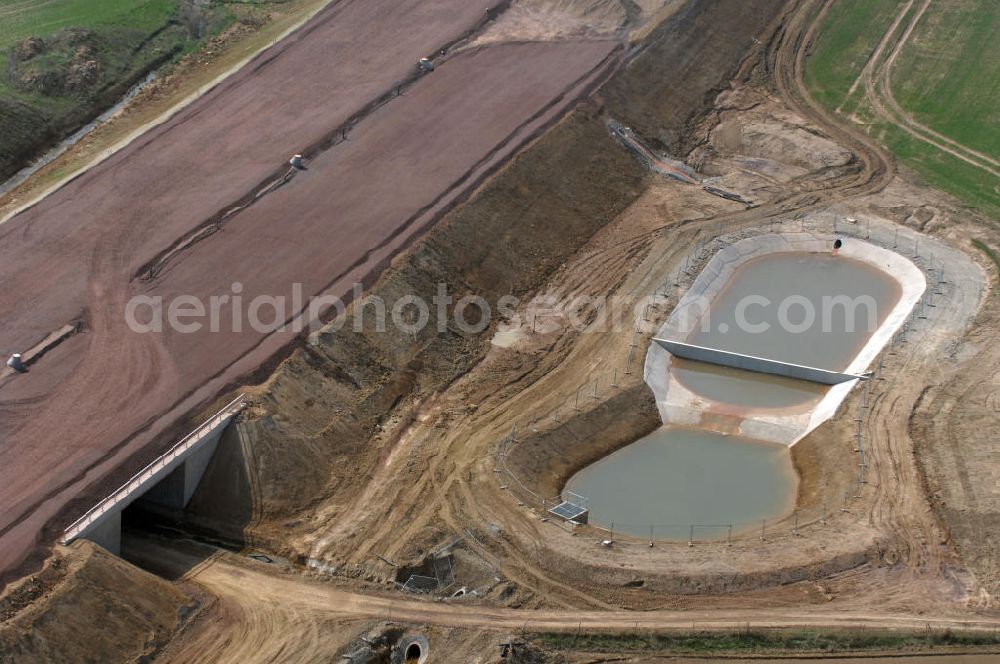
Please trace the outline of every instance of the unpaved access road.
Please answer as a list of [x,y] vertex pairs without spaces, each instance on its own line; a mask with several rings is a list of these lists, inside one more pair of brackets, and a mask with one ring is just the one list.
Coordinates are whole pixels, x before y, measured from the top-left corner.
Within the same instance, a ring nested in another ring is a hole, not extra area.
[[[482,7],[457,0],[340,0],[176,116],[0,228],[0,351],[18,352],[72,321],[82,330],[45,355],[29,372],[0,381],[0,566],[7,579],[34,562],[67,522],[191,425],[183,417],[257,369],[295,339],[293,333],[254,332],[246,318],[235,332],[231,301],[220,310],[220,331],[137,333],[126,327],[125,306],[134,295],[163,296],[164,308],[178,295],[193,296],[208,306],[210,296],[231,294],[238,281],[246,304],[258,295],[289,297],[298,283],[304,298],[323,292],[346,296],[353,281],[370,283],[397,252],[499,165],[595,87],[620,62],[618,42],[605,40],[523,43],[450,50],[433,73],[414,80],[417,58],[456,47],[486,24]],[[257,199],[256,192],[286,171],[289,155],[304,150],[309,166],[287,184]],[[250,201],[254,204],[216,225],[225,212]],[[216,227],[199,242],[183,247],[185,238]]]
[[1000,626],[996,618],[936,616],[932,619],[916,614],[867,611],[862,607],[757,608],[750,617],[743,609],[622,611],[617,610],[519,609],[483,606],[472,601],[427,602],[400,594],[360,594],[292,573],[282,573],[269,566],[226,552],[208,553],[207,546],[135,534],[128,542],[132,554],[155,563],[161,572],[181,576],[211,594],[219,604],[183,632],[170,644],[166,661],[200,661],[209,652],[212,661],[273,661],[272,657],[303,660],[331,654],[315,636],[335,624],[361,623],[385,620],[433,627],[499,631],[534,631],[735,630],[754,628],[867,628],[917,630],[948,628],[989,632]]

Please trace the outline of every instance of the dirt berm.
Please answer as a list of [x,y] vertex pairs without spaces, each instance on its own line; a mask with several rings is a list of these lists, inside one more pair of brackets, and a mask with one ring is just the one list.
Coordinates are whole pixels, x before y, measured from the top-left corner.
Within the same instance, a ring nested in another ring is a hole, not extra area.
[[[369,294],[382,298],[390,308],[401,296],[418,295],[429,303],[444,283],[455,302],[468,293],[484,297],[493,308],[500,296],[528,294],[582,245],[637,198],[646,186],[644,170],[608,134],[605,121],[612,116],[663,142],[682,147],[679,137],[708,112],[712,98],[731,80],[753,44],[753,37],[764,30],[783,3],[778,0],[693,0],[650,34],[633,61],[613,78],[594,100],[584,104],[530,147],[385,272]],[[438,333],[437,307],[431,307],[429,324],[416,336],[402,333],[389,323],[384,333],[374,330],[373,305],[362,308],[356,303],[337,327],[316,334],[258,387],[249,389],[252,404],[241,423],[224,440],[187,514],[189,522],[224,536],[247,539],[302,559],[304,552],[287,550],[288,542],[310,530],[310,508],[322,502],[349,507],[380,462],[390,454],[417,407],[468,370],[486,354],[492,327],[476,335],[458,330],[449,305],[446,332]],[[466,320],[476,321],[475,306],[466,311]]]
[[777,15],[784,3],[780,0],[751,0],[746,2],[693,0],[685,4],[676,14],[655,29],[647,40],[639,46],[641,53],[629,67],[626,73],[608,84],[603,92],[609,114],[624,122],[656,146],[678,156],[683,156],[695,147],[693,130],[719,93],[726,89],[739,63]]
[[9,586],[0,598],[0,661],[5,663],[116,662],[138,661],[155,655],[168,641],[181,622],[198,606],[175,585],[129,564],[87,541],[79,541],[70,547],[57,550],[41,571]]

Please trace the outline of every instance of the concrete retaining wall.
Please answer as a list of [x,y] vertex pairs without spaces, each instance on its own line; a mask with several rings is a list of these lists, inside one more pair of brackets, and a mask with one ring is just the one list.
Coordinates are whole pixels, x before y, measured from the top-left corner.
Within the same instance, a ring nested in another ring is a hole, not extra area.
[[203,476],[217,447],[220,436],[244,405],[244,397],[241,395],[163,455],[152,462],[117,490],[96,505],[66,530],[60,543],[67,544],[81,537],[97,542],[113,553],[118,554],[120,549],[121,512],[135,501],[148,496],[149,501],[175,509],[183,509]]
[[771,374],[828,385],[834,385],[861,378],[860,376],[784,362],[669,340],[656,338],[653,340],[676,357],[745,370]]
[[175,510],[182,510],[189,502],[217,448],[219,439],[226,427],[221,427],[207,438],[204,444],[185,457],[180,465],[176,467],[165,477],[150,488],[140,499]]

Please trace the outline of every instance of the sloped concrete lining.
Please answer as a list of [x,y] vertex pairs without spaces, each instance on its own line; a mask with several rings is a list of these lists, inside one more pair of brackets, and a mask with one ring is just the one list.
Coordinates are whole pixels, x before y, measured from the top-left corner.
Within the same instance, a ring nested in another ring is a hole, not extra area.
[[232,420],[244,408],[244,396],[241,395],[135,475],[67,528],[61,541],[64,545],[81,538],[93,541],[115,555],[120,555],[121,511],[142,497],[169,508],[183,510],[204,474],[217,447],[219,439]]
[[686,359],[756,372],[765,373],[830,385],[834,385],[863,378],[857,375],[837,372],[733,352],[658,338],[654,338],[654,342],[666,349],[674,356]]
[[[700,427],[791,446],[833,415],[841,403],[883,348],[903,325],[925,291],[927,282],[923,273],[912,261],[896,252],[853,237],[844,237],[840,255],[872,266],[888,275],[899,284],[901,295],[896,304],[842,373],[847,379],[832,386],[818,403],[775,409],[743,409],[717,404],[691,391],[670,373],[672,354],[660,343],[650,344],[644,369],[645,382],[652,388],[663,422]],[[830,254],[836,236],[830,233],[806,231],[768,234],[743,239],[720,249],[709,261],[656,335],[655,339],[672,340],[688,339],[699,323],[706,307],[725,287],[736,271],[747,261],[771,254],[786,253]]]

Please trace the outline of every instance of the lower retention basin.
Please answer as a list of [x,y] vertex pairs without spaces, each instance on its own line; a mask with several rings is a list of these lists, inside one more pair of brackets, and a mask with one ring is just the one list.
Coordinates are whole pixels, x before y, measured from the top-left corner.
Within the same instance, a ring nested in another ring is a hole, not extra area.
[[581,470],[567,482],[565,490],[588,497],[591,523],[639,537],[653,536],[658,539],[688,539],[693,525],[695,538],[725,538],[731,524],[736,531],[759,525],[761,520],[783,517],[793,509],[797,488],[797,481],[788,448],[783,445],[764,443],[703,431],[672,427],[664,427]]

